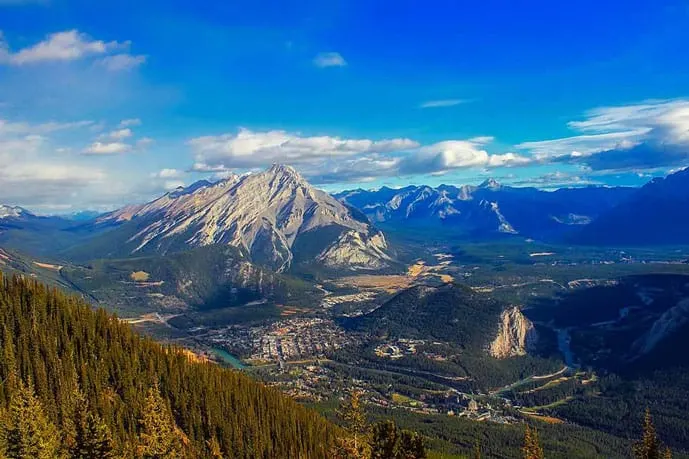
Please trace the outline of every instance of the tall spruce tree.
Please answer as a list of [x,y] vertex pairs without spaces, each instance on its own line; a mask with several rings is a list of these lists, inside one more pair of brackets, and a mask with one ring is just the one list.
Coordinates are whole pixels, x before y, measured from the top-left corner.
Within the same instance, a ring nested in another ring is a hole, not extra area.
[[392,420],[387,420],[374,425],[372,430],[371,447],[371,459],[385,459],[396,458],[399,451],[400,443],[399,433],[396,425]]
[[165,400],[161,395],[159,390],[157,386],[149,389],[146,399],[141,422],[141,432],[139,438],[139,456],[144,459],[179,459],[184,457],[184,450],[180,432],[176,425],[170,409]]
[[427,455],[426,454],[424,442],[422,436],[416,432],[406,430],[402,430],[400,437],[400,452],[397,459],[426,459]]
[[671,459],[672,455],[671,450],[663,446],[657,435],[656,429],[654,425],[650,409],[647,408],[645,412],[643,427],[643,431],[641,439],[633,445],[633,455],[635,459]]
[[349,435],[347,437],[338,439],[335,453],[339,457],[345,457],[355,459],[368,459],[370,456],[370,427],[367,420],[366,412],[361,399],[361,391],[355,390],[350,393],[350,396],[341,403],[337,413]]
[[54,424],[48,419],[40,402],[36,396],[33,387],[20,381],[17,390],[13,395],[2,427],[3,432],[2,436],[5,449],[4,454],[9,459],[54,459],[62,456],[58,431]]
[[524,438],[524,444],[522,450],[524,459],[544,459],[544,454],[543,449],[540,444],[539,436],[535,428],[532,429],[527,423]]

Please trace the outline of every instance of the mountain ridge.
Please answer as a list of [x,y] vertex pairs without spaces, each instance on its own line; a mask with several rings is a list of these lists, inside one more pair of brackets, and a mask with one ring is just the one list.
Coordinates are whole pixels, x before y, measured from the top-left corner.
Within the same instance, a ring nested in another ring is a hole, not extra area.
[[572,241],[583,244],[600,245],[649,245],[684,244],[689,243],[689,218],[683,210],[689,208],[689,167],[662,178],[655,178],[639,189],[628,198],[604,213],[590,225],[572,237]]
[[[293,247],[300,238],[320,232],[328,237],[311,239],[319,248],[314,260],[332,268],[377,269],[388,267],[392,261],[384,235],[372,226],[369,222],[327,193],[312,187],[293,167],[276,164],[266,171],[242,176],[233,176],[214,183],[198,182],[183,190],[176,190],[146,204],[125,207],[98,218],[93,226],[102,228],[111,225],[118,227],[109,232],[127,232],[123,248],[128,256],[153,252],[166,253],[188,248],[217,244],[236,246],[253,261],[269,266],[278,272],[286,271],[292,266],[294,259]],[[323,228],[334,228],[324,233]]]
[[397,190],[385,187],[373,191],[359,190],[344,191],[335,195],[339,199],[362,210],[370,220],[378,224],[389,232],[402,225],[447,229],[452,228],[458,235],[486,238],[508,235],[546,239],[558,239],[578,226],[590,223],[600,214],[630,196],[634,189],[621,187],[616,188],[596,187],[561,189],[552,192],[526,187],[512,187],[501,184],[493,179],[488,179],[478,186],[470,185],[408,186]]

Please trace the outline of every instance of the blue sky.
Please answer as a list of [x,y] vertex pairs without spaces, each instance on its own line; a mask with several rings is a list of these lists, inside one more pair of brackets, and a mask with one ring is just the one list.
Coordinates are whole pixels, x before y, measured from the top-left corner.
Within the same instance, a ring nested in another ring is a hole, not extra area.
[[44,212],[67,212],[82,208],[105,209],[147,199],[178,185],[266,167],[275,161],[292,164],[314,183],[328,190],[427,183],[477,183],[490,175],[506,183],[549,188],[592,184],[635,185],[689,164],[689,60],[685,59],[689,36],[689,4],[685,1],[582,1],[569,4],[533,0],[518,7],[511,1],[456,2],[448,1],[237,1],[227,2],[139,1],[0,0],[0,202],[21,205]]

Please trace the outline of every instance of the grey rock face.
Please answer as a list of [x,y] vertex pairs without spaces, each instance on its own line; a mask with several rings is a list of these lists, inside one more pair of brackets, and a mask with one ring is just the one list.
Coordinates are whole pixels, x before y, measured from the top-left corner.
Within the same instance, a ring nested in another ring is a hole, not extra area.
[[324,250],[316,257],[318,261],[333,267],[346,266],[361,269],[378,269],[386,266],[390,259],[385,253],[387,246],[381,234],[372,230],[368,222],[355,218],[347,207],[330,195],[313,187],[290,166],[275,165],[264,172],[242,176],[233,176],[213,184],[206,182],[193,185],[186,189],[176,190],[144,205],[127,207],[101,217],[98,222],[134,222],[137,230],[127,241],[133,247],[131,252],[164,251],[172,245],[195,247],[216,244],[226,244],[240,248],[255,261],[268,265],[279,272],[289,268],[294,258],[293,247],[298,239],[307,232],[313,237],[314,231],[328,228]]
[[533,348],[537,340],[537,333],[533,325],[521,312],[517,306],[502,311],[498,333],[494,340],[491,342],[489,350],[490,355],[496,358],[501,359],[517,356],[521,356],[527,354],[529,350]]

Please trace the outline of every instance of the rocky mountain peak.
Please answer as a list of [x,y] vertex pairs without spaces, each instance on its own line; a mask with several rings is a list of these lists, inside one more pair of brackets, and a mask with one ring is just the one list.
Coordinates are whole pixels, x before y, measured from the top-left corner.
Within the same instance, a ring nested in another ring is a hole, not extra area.
[[21,207],[15,206],[0,205],[0,219],[5,218],[18,218],[22,216],[32,216],[32,214]]
[[291,166],[282,164],[274,163],[268,170],[264,172],[269,175],[273,175],[279,177],[286,177],[299,180],[303,180],[303,178],[295,168]]
[[488,189],[495,190],[493,189],[498,189],[502,188],[502,186],[498,181],[493,178],[488,178],[479,185],[479,188]]
[[384,253],[387,247],[384,237],[370,227],[367,221],[355,217],[350,209],[330,195],[313,187],[292,167],[276,164],[266,171],[228,179],[211,184],[204,183],[171,193],[144,205],[122,209],[100,218],[99,222],[114,221],[121,222],[128,221],[134,224],[128,231],[134,232],[127,239],[129,253],[178,251],[186,248],[217,244],[230,245],[241,249],[250,256],[252,261],[283,271],[289,268],[294,259],[293,247],[298,239],[308,240],[309,251],[319,250],[312,259],[332,267],[349,262],[354,269],[375,269],[386,266],[391,259]]

